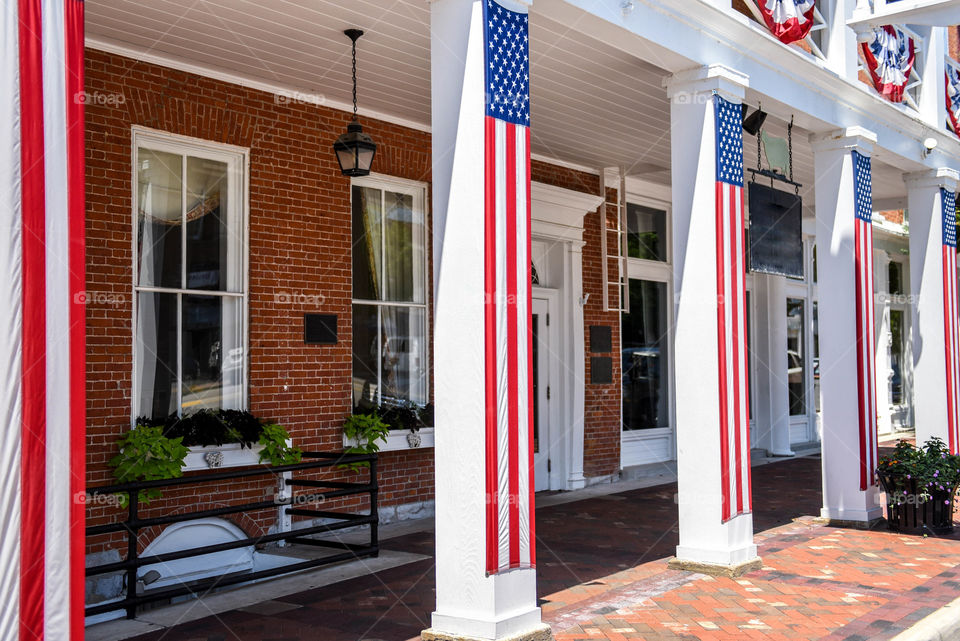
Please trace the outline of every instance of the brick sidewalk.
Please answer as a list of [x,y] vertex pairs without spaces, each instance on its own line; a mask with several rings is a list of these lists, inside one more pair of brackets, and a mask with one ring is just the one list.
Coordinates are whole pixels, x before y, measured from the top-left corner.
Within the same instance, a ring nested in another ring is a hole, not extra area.
[[899,535],[885,530],[870,532],[829,527],[804,516],[793,523],[760,533],[756,538],[765,567],[738,579],[717,578],[667,569],[665,559],[652,562],[545,597],[543,607],[544,619],[552,625],[557,641],[701,639],[708,640],[771,639],[819,639],[857,641],[868,639],[889,639],[960,595],[960,539]]

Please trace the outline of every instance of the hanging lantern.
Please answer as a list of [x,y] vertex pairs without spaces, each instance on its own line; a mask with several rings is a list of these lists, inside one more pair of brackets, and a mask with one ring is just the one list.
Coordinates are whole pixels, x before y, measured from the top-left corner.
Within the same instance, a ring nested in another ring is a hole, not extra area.
[[352,62],[353,104],[354,110],[353,121],[347,126],[347,132],[339,137],[333,146],[342,174],[351,177],[369,176],[377,147],[373,140],[368,134],[364,133],[357,117],[357,86],[356,63],[356,40],[363,35],[363,30],[349,29],[343,32],[352,40]]

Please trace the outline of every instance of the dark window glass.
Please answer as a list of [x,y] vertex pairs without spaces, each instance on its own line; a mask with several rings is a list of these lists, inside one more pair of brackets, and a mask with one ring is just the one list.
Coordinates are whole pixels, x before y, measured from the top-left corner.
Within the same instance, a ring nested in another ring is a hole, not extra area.
[[630,284],[630,313],[622,315],[621,328],[622,352],[622,378],[623,430],[635,430],[669,426],[667,374],[667,352],[666,283],[631,279]]
[[628,257],[660,261],[666,261],[666,212],[653,208],[627,203],[627,253]]
[[790,416],[803,415],[807,413],[805,396],[804,333],[804,301],[799,299],[787,298],[787,368]]

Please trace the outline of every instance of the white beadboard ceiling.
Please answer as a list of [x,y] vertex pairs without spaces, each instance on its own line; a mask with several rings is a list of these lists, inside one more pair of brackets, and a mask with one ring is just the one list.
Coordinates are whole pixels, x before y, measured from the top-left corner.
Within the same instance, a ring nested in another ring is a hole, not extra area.
[[[430,127],[430,57],[429,2],[422,0],[166,0],[86,0],[87,42],[94,47],[133,52],[140,57],[198,67],[253,83],[322,97],[329,105],[342,106],[351,102],[350,46],[342,31],[352,26],[366,31],[358,44],[359,103],[364,111]],[[662,81],[667,72],[537,12],[536,2],[531,13],[532,152],[540,155],[596,169],[611,166],[624,166],[629,174],[668,185],[670,160],[669,109]],[[813,185],[813,166],[807,131],[794,129],[795,178],[806,185]],[[904,192],[898,170],[876,162],[874,184],[876,198],[897,198]],[[755,139],[745,136],[745,162],[755,167]],[[785,137],[785,124],[768,120],[768,131]],[[813,193],[807,189],[806,202],[813,203]]]

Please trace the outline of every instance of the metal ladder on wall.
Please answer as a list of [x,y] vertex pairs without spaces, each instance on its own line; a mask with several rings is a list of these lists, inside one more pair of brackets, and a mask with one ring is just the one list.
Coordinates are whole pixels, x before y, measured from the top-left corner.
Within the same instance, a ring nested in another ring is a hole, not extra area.
[[[630,313],[629,279],[627,269],[627,230],[626,219],[627,213],[625,171],[621,168],[607,168],[602,171],[600,177],[600,185],[604,198],[601,236],[602,282],[603,312],[617,311],[623,313]],[[611,200],[608,178],[615,178],[616,190],[616,200]],[[615,227],[609,226],[612,211],[616,214]],[[616,275],[615,279],[610,278],[611,268]],[[611,297],[611,288],[616,289]]]

